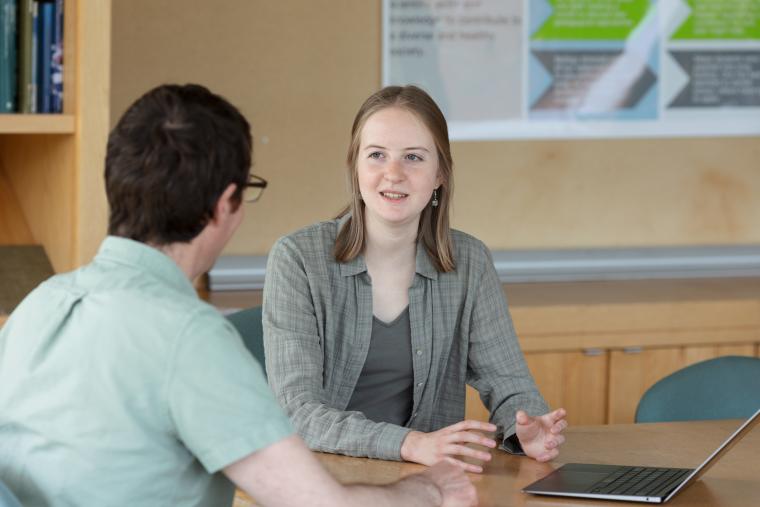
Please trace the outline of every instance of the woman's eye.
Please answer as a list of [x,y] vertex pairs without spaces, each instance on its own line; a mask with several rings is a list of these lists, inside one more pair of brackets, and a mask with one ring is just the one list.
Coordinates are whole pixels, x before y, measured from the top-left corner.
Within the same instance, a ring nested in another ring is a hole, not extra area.
[[410,153],[411,154],[407,154],[406,157],[408,160],[415,161],[423,161],[423,160],[420,156],[416,154]]
[[373,152],[369,154],[369,158],[374,159],[378,159],[382,158],[382,153],[380,152]]

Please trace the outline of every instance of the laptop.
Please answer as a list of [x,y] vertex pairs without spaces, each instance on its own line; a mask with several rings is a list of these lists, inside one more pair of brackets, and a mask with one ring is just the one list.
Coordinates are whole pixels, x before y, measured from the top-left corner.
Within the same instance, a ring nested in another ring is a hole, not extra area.
[[760,408],[726,440],[696,469],[669,468],[569,463],[562,466],[547,476],[525,487],[522,492],[541,495],[651,503],[666,503],[687,486],[697,480],[715,463],[760,422]]

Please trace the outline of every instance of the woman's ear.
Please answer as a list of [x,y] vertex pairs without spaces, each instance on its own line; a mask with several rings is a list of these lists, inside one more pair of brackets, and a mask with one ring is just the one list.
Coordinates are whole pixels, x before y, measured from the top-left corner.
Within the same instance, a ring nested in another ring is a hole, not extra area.
[[440,188],[444,181],[444,178],[442,172],[439,167],[436,178],[436,190],[440,190]]

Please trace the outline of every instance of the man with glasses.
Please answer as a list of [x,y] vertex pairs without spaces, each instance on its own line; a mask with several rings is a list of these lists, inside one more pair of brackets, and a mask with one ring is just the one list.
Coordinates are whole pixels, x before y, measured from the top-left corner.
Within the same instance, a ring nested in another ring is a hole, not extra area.
[[251,174],[249,180],[246,184],[244,191],[243,201],[247,203],[253,203],[258,201],[268,184],[268,182],[261,177]]
[[93,262],[71,273],[55,276],[38,287],[19,305],[0,332],[0,478],[24,505],[161,505],[182,506],[231,505],[235,483],[265,505],[471,505],[475,500],[474,488],[459,468],[442,464],[386,487],[341,486],[322,468],[297,435],[271,394],[261,369],[244,346],[237,332],[214,308],[199,300],[190,281],[210,268],[243,219],[245,200],[256,201],[267,184],[263,179],[249,175],[252,146],[248,123],[233,105],[199,85],[165,85],[148,92],[128,109],[109,136],[104,179],[110,208],[108,235]]

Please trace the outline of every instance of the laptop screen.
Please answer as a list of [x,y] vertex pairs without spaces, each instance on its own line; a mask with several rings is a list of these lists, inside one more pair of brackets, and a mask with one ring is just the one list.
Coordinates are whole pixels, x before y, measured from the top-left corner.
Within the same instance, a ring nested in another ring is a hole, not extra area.
[[692,482],[697,480],[705,473],[724,455],[760,422],[760,409],[759,409],[746,421],[717,449],[698,467],[674,490],[670,494],[666,499],[669,499],[686,486]]

